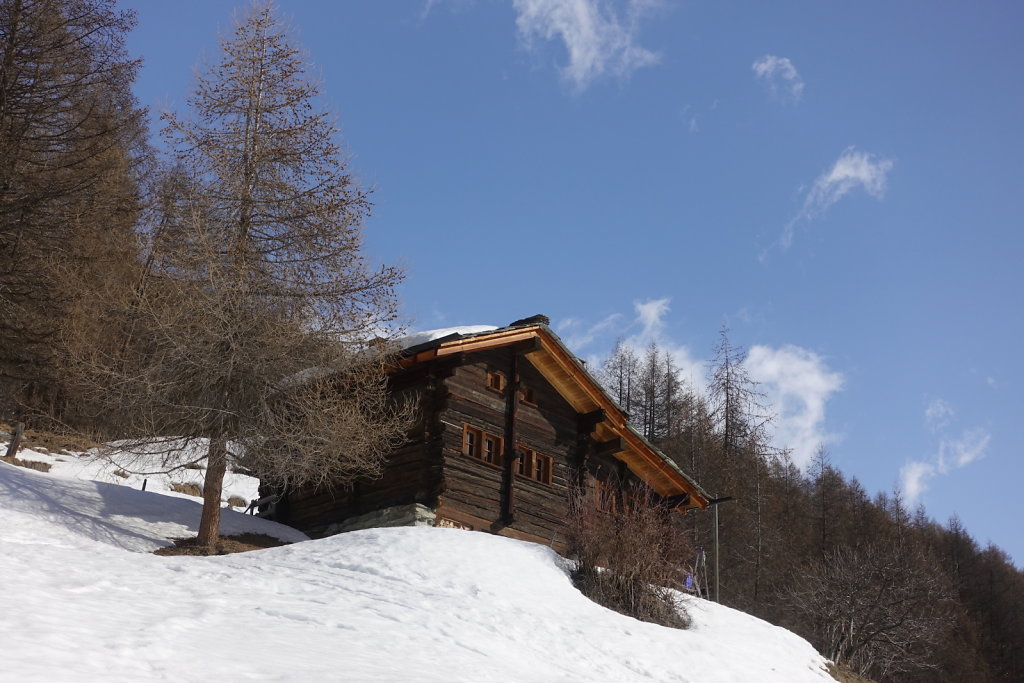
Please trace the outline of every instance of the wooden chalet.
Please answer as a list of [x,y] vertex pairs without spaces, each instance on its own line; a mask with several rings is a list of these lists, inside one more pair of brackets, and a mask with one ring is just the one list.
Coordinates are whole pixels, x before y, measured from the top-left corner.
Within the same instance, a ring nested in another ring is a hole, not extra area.
[[584,486],[589,490],[636,480],[646,482],[665,503],[682,511],[709,506],[709,496],[669,458],[650,444],[629,424],[628,418],[548,326],[545,316],[535,316],[498,329],[469,333],[454,333],[405,349],[389,379],[392,392],[419,401],[419,417],[407,443],[390,456],[380,479],[359,482],[347,490],[291,490],[273,507],[272,517],[317,537],[366,527],[427,524],[485,531],[560,547],[571,486]]

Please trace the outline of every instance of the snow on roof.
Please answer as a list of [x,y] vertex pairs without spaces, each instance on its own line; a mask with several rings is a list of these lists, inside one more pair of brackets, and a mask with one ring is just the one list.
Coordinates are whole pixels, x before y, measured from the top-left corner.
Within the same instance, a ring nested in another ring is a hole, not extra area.
[[469,325],[414,332],[399,338],[396,340],[400,348],[408,348],[432,341],[455,334],[465,335],[476,334],[493,331],[499,329],[497,326],[487,325]]

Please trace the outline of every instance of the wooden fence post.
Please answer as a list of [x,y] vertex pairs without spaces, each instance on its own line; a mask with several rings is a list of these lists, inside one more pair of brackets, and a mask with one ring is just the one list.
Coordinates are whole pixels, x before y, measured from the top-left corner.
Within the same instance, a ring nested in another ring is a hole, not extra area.
[[10,458],[14,458],[17,454],[22,439],[25,426],[23,422],[17,422],[10,442],[8,445],[6,453],[6,457]]

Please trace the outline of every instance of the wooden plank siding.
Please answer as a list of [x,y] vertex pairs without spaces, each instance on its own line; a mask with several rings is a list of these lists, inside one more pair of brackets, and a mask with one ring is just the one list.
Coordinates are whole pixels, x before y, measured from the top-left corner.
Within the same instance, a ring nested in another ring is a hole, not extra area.
[[[572,468],[576,467],[578,446],[577,413],[524,357],[518,363],[520,385],[533,388],[533,405],[520,400],[518,395],[514,430],[516,445],[552,458],[551,484],[546,484],[514,474],[514,516],[512,520],[505,519],[509,470],[463,454],[463,427],[467,425],[497,436],[504,436],[506,428],[506,400],[515,383],[511,381],[513,351],[506,348],[472,353],[445,383],[449,394],[439,417],[444,427],[443,486],[438,515],[465,526],[545,543],[560,543],[568,506],[568,489]],[[500,372],[508,381],[502,393],[488,387],[488,372]]]

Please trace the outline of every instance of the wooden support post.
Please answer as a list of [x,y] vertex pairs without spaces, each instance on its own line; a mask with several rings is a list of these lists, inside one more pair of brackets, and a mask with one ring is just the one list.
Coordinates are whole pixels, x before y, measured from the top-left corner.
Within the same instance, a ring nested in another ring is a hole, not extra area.
[[6,457],[11,458],[16,457],[18,451],[22,440],[25,427],[24,423],[18,422],[16,425],[6,452]]
[[714,602],[720,603],[719,582],[719,528],[718,505],[713,505],[713,520],[714,532],[713,539],[714,561]]
[[605,420],[605,411],[601,408],[588,413],[578,414],[577,419],[577,441],[573,481],[571,483],[574,488],[573,496],[581,503],[586,496],[588,479],[589,462],[597,452],[597,445],[592,435],[598,424]]
[[506,402],[505,447],[506,476],[505,507],[503,514],[505,524],[512,524],[515,519],[515,480],[518,470],[518,460],[521,456],[516,446],[516,424],[519,388],[519,353],[513,352],[511,359],[511,370],[509,380],[506,384]]

